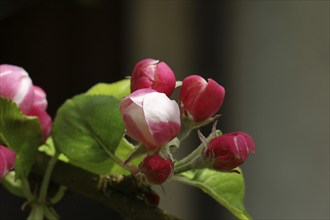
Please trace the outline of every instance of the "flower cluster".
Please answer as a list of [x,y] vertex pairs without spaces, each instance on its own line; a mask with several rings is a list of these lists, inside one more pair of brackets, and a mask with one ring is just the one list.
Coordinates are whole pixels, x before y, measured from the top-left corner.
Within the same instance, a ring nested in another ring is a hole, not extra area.
[[[187,76],[183,81],[180,90],[178,103],[169,99],[175,88],[176,80],[173,72],[167,64],[153,59],[144,59],[136,64],[133,70],[131,81],[131,94],[123,99],[120,106],[120,110],[125,123],[128,136],[141,143],[147,155],[141,163],[139,167],[141,172],[150,184],[162,184],[174,173],[174,162],[169,145],[176,139],[179,143],[193,129],[216,120],[215,114],[217,113],[223,102],[225,94],[225,89],[215,81],[211,79],[207,81],[200,76],[196,75]],[[198,157],[200,164],[193,168],[200,168],[206,164],[211,168],[223,171],[230,171],[244,162],[250,152],[254,152],[255,148],[252,138],[246,134],[238,132],[215,137],[206,144],[205,148]]]
[[[8,98],[9,99],[16,103],[19,108],[22,112],[24,114],[31,117],[37,117],[39,121],[43,135],[44,142],[50,134],[51,130],[52,122],[51,118],[46,111],[47,105],[46,95],[43,89],[33,84],[31,79],[28,74],[23,68],[16,66],[5,64],[0,64],[0,97]],[[12,170],[14,166],[15,154],[14,152],[4,146],[0,146],[0,178],[5,175],[8,171]]]

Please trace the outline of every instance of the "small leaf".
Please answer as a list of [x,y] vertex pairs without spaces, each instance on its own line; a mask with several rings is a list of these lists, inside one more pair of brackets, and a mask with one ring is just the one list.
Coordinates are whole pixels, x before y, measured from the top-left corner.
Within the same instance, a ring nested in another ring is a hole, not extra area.
[[[38,149],[39,151],[44,153],[49,156],[54,156],[56,151],[53,140],[50,136],[45,143],[46,144],[41,145]],[[69,162],[69,160],[65,155],[61,153],[58,158],[60,160],[64,162]]]
[[114,83],[109,84],[105,83],[99,83],[94,86],[87,91],[87,94],[94,95],[110,95],[114,97],[119,100],[121,100],[126,96],[130,94],[130,79],[125,79]]
[[115,153],[120,142],[123,136],[125,127],[120,114],[119,107],[119,101],[111,96],[101,95],[79,95],[66,101],[58,111],[54,121],[53,134],[53,139],[59,150],[67,156],[72,164],[88,170],[95,173],[100,174],[108,173],[114,163]]
[[29,173],[34,160],[37,149],[42,143],[42,133],[38,119],[35,117],[25,116],[19,109],[13,101],[6,99],[0,97],[0,142],[9,148],[16,152],[15,168],[16,172],[18,178],[27,177]]
[[17,196],[25,198],[25,196],[22,187],[22,182],[18,179],[15,176],[15,171],[11,171],[13,172],[9,172],[3,179],[2,185],[11,193]]
[[174,180],[196,187],[200,189],[209,195],[235,215],[239,219],[251,219],[250,215],[246,212],[244,205],[244,197],[245,189],[243,175],[241,170],[238,171],[242,174],[233,173],[229,173],[221,172],[209,169],[199,169],[201,170],[188,171],[181,174],[173,177],[173,181]]

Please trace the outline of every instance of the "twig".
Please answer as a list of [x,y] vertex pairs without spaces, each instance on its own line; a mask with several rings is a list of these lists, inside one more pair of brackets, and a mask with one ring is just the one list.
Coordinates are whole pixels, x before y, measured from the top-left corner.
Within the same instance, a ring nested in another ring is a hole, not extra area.
[[[179,219],[174,216],[157,207],[148,204],[144,198],[148,197],[146,193],[151,192],[151,189],[146,186],[142,186],[138,184],[135,178],[131,176],[112,175],[106,176],[100,176],[89,172],[61,161],[58,161],[55,166],[51,177],[51,181],[64,186],[68,187],[68,190],[82,195],[115,211],[127,219],[143,219],[174,220]],[[36,161],[31,172],[39,176],[43,176],[49,160],[51,158],[40,152],[37,156]]]

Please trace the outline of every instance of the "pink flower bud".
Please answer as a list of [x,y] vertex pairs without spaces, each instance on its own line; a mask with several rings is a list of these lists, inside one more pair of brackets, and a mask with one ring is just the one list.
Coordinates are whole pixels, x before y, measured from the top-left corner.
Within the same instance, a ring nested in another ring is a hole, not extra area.
[[127,130],[127,134],[134,139],[143,143],[147,149],[154,150],[161,147],[173,139],[180,132],[180,113],[179,108],[176,102],[170,99],[163,93],[159,93],[152,89],[141,89],[134,92],[121,101],[120,110]]
[[49,137],[51,130],[52,124],[52,120],[51,118],[46,111],[48,103],[46,98],[46,94],[43,89],[37,86],[33,86],[34,95],[34,99],[33,104],[31,109],[27,115],[32,116],[36,116],[38,119],[42,130],[43,136],[43,141],[44,141]]
[[225,93],[225,89],[215,81],[211,79],[208,80],[208,82],[201,77],[197,75],[192,75],[185,78],[182,83],[182,87],[180,91],[179,98],[180,105],[181,109],[181,113],[183,118],[189,118],[191,115],[196,123],[204,121],[215,115],[221,106],[224,98]]
[[33,108],[32,111],[30,111],[28,115],[30,116],[34,116],[38,118],[41,128],[43,135],[43,141],[47,141],[46,140],[49,136],[51,132],[52,124],[52,119],[48,114],[46,111]]
[[134,68],[131,78],[131,93],[139,89],[151,88],[159,92],[164,93],[169,97],[175,89],[176,80],[173,72],[167,64],[163,62],[159,62],[158,60],[150,59],[144,59],[137,63]]
[[16,155],[17,154],[8,148],[4,146],[0,145],[0,183],[2,180],[3,176],[4,176],[10,171],[14,169],[14,166]]
[[242,164],[247,158],[250,153],[255,153],[255,145],[252,138],[247,134],[243,132],[235,132],[231,133],[225,134],[211,140],[208,144],[207,148],[205,152],[205,157],[214,160],[213,165],[212,165],[214,169],[224,171],[230,171],[235,168]]
[[154,156],[149,156],[145,157],[141,164],[139,166],[141,170],[141,171],[146,177],[148,181],[149,182],[153,184],[161,184],[165,182],[173,173],[173,161],[170,159],[164,159],[159,155],[152,155]]
[[34,97],[33,87],[32,82],[27,72],[22,68],[12,65],[2,64],[0,67],[0,96],[10,99],[17,104],[24,114],[28,113],[31,109]]
[[40,110],[45,111],[47,109],[48,103],[46,98],[46,94],[44,90],[43,89],[39,87],[34,85],[33,87],[34,95],[34,99],[32,107],[32,110]]
[[46,94],[42,88],[32,85],[32,81],[29,77],[28,73],[22,68],[16,66],[3,64],[4,65],[0,65],[0,96],[10,99],[16,103],[25,115],[34,116],[38,117],[39,122],[43,133],[43,140],[45,141],[50,134],[52,123],[51,117],[47,114],[46,109],[48,104],[46,98]]

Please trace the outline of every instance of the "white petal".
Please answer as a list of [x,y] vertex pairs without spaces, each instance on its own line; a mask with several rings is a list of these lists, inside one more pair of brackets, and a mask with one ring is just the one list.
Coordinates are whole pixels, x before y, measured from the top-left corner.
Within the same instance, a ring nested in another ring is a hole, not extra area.
[[147,95],[146,96],[143,105],[144,114],[147,121],[147,123],[167,122],[171,121],[180,124],[180,111],[178,105],[175,101],[169,99],[165,94],[161,93],[152,93]]
[[21,83],[18,89],[16,94],[13,98],[13,101],[19,105],[24,99],[30,89],[31,89],[32,83],[31,79],[27,77],[23,77],[25,78],[21,78]]

